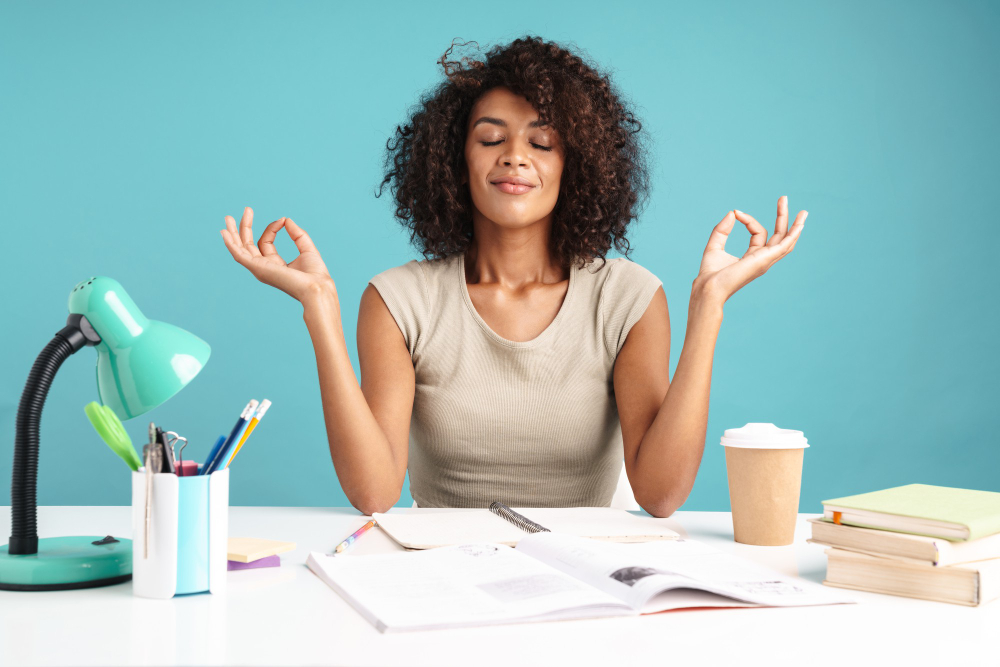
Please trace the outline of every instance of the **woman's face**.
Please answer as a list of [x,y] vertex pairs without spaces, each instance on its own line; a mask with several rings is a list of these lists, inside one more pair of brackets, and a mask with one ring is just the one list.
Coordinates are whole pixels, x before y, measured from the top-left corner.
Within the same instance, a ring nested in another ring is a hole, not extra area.
[[[462,182],[468,182],[475,213],[505,228],[522,228],[550,217],[557,202],[564,162],[564,150],[554,128],[538,125],[538,114],[527,100],[504,87],[496,87],[486,92],[476,103],[471,111],[464,152],[467,169]],[[523,180],[527,186],[501,182],[511,178]]]

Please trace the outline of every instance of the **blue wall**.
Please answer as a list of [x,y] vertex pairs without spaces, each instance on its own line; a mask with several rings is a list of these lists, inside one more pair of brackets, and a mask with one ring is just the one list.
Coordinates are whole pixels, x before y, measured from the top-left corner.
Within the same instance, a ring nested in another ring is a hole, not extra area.
[[[787,193],[792,211],[811,211],[797,250],[728,301],[716,353],[706,450],[700,476],[685,509],[727,510],[728,498],[720,435],[724,429],[758,420],[804,431],[812,444],[806,455],[801,509],[814,512],[824,498],[912,482],[999,490],[997,312],[992,218],[998,172],[998,5],[984,2],[668,3],[549,2],[528,10],[465,3],[191,2],[169,4],[6,2],[0,5],[0,272],[5,290],[0,331],[0,479],[9,480],[17,406],[32,360],[65,321],[68,293],[79,280],[97,274],[117,278],[148,316],[183,326],[211,343],[214,353],[204,372],[178,396],[125,427],[140,444],[150,419],[190,438],[189,455],[203,456],[251,397],[272,399],[274,406],[233,469],[233,505],[346,505],[329,457],[313,353],[298,302],[254,280],[226,251],[219,234],[224,218],[252,205],[262,223],[289,215],[311,233],[338,285],[352,359],[359,298],[369,277],[416,256],[391,214],[389,198],[375,199],[385,141],[419,95],[442,77],[435,61],[456,36],[489,46],[530,32],[579,47],[612,74],[637,106],[654,142],[654,196],[634,234],[634,259],[662,278],[673,318],[672,370],[683,346],[688,293],[710,230],[729,209],[739,207],[772,229],[776,200]],[[96,397],[93,351],[84,350],[62,366],[44,412],[38,498],[43,505],[121,505],[130,502],[127,469],[94,434],[82,407]],[[738,225],[728,250],[741,255],[749,237]],[[278,250],[294,257],[293,244],[282,235]]]

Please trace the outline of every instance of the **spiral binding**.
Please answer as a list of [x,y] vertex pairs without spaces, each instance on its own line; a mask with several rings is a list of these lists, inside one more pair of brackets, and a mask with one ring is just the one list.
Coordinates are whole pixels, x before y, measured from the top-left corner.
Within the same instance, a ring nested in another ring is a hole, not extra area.
[[513,510],[499,501],[495,501],[490,504],[489,510],[504,519],[529,533],[546,532],[551,532],[550,530],[534,522]]

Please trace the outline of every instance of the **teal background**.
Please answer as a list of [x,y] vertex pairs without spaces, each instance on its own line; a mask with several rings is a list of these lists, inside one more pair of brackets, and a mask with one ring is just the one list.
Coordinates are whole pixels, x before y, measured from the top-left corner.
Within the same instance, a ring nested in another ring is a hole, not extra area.
[[[435,62],[456,36],[488,47],[528,32],[578,47],[605,69],[636,106],[653,142],[654,186],[651,202],[633,233],[634,259],[663,279],[672,317],[672,374],[683,344],[688,293],[711,229],[732,207],[746,211],[772,230],[778,196],[811,213],[796,250],[727,302],[715,358],[705,456],[686,509],[729,509],[721,434],[753,420],[804,431],[812,446],[806,453],[801,509],[816,512],[822,499],[913,482],[999,490],[996,274],[991,214],[998,175],[998,4],[985,2],[790,2],[673,3],[549,2],[526,7],[462,3],[174,2],[0,3],[0,233],[3,323],[0,329],[0,479],[10,480],[17,403],[33,360],[65,321],[69,292],[79,280],[103,274],[118,279],[147,316],[184,327],[212,344],[213,353],[203,373],[172,400],[124,426],[139,445],[150,419],[189,438],[188,458],[203,458],[250,398],[271,398],[273,407],[232,469],[233,505],[347,506],[329,457],[313,350],[296,301],[256,280],[230,257],[219,234],[225,216],[253,206],[258,226],[287,215],[309,231],[337,282],[353,362],[358,301],[369,277],[418,256],[392,215],[389,195],[376,199],[385,142],[413,103],[443,76]],[[96,397],[95,352],[85,349],[63,364],[45,406],[37,500],[43,505],[122,505],[130,503],[129,470],[96,436],[82,408]],[[726,249],[741,256],[750,235],[738,225]],[[284,233],[277,246],[288,260],[295,253]]]

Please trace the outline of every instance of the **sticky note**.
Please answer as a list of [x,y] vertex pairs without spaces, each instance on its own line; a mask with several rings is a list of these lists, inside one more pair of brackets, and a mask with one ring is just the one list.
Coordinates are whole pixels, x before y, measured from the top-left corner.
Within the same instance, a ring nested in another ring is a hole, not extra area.
[[231,571],[236,570],[240,570],[280,566],[280,557],[277,555],[269,556],[247,563],[230,560],[228,561],[227,570]]
[[254,538],[232,538],[228,538],[228,560],[244,563],[252,562],[273,555],[294,550],[296,547],[296,543]]

